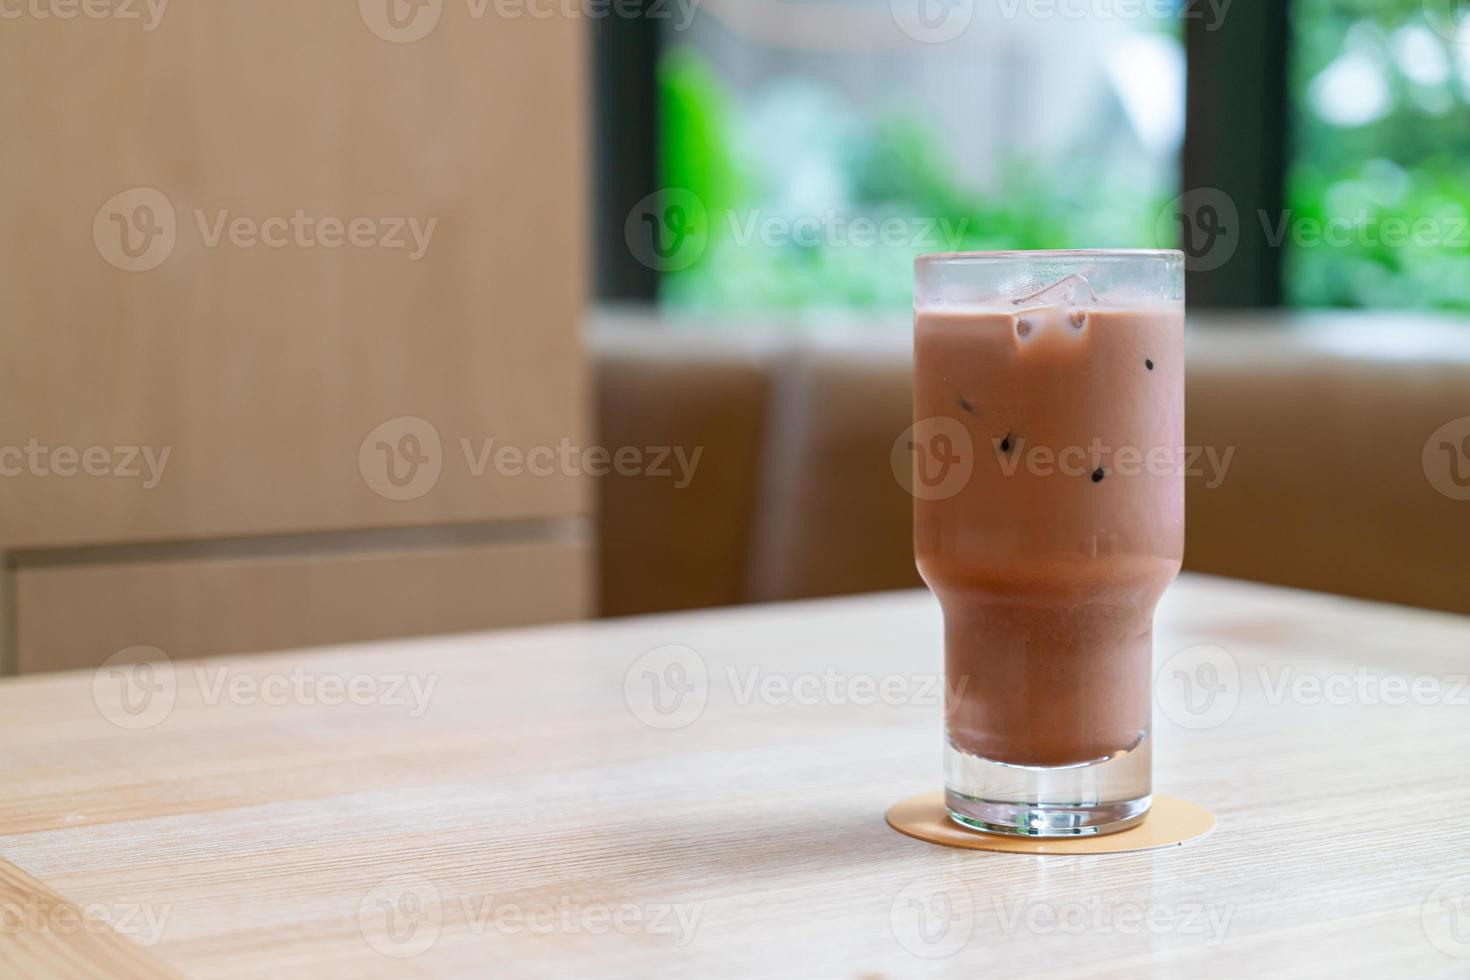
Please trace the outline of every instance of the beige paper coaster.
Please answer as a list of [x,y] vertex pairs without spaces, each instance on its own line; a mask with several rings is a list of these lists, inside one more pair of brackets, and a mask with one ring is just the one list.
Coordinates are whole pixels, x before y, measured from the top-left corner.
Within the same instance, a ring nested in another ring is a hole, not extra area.
[[1206,834],[1214,828],[1216,821],[1209,811],[1195,804],[1165,795],[1154,795],[1148,816],[1142,824],[1116,834],[1087,837],[1048,839],[1000,836],[968,830],[957,825],[947,815],[944,792],[931,792],[903,800],[891,806],[886,815],[888,824],[902,834],[931,843],[958,848],[1033,854],[1104,854],[1147,850],[1178,845]]

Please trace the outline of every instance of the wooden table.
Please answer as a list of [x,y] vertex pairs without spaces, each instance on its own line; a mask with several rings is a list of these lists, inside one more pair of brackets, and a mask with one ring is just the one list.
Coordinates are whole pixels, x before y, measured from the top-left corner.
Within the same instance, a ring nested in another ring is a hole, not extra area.
[[1470,619],[1186,576],[1160,608],[1157,789],[1207,804],[1220,818],[1213,835],[1180,848],[1121,856],[1035,857],[940,849],[893,833],[882,820],[890,802],[938,786],[940,722],[932,675],[940,666],[939,614],[927,594],[904,594],[174,664],[146,677],[133,668],[13,680],[0,684],[0,976],[726,976],[1104,976],[1466,975],[1470,963]]

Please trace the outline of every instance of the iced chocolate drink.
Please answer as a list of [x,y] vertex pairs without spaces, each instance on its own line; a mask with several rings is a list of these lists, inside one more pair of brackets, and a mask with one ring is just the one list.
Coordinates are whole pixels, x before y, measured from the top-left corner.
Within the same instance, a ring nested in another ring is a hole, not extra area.
[[1142,821],[1150,800],[1151,629],[1155,604],[1180,568],[1183,544],[1183,257],[1177,252],[1088,252],[927,255],[916,264],[914,545],[919,569],[943,607],[947,679],[947,805],[955,821],[980,830],[1041,836],[1111,833]]

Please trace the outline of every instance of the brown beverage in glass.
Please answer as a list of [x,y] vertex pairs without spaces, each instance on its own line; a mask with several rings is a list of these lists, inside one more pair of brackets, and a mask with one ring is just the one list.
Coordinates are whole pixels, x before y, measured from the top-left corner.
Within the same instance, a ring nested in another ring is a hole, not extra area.
[[1115,832],[1143,820],[1150,800],[1151,637],[1154,606],[1179,570],[1183,546],[1183,258],[1178,252],[1093,252],[926,255],[916,267],[915,386],[915,549],[918,568],[944,608],[947,688],[947,805],[956,822],[981,830],[1036,836],[1066,836]]

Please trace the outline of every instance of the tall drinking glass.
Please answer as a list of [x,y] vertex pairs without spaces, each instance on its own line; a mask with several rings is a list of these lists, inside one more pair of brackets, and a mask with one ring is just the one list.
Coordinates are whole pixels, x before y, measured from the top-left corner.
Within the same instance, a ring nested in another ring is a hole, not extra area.
[[1184,523],[1183,255],[1173,251],[1073,251],[929,255],[916,263],[914,484],[916,565],[943,608],[947,683],[946,797],[951,819],[974,830],[1041,837],[1093,835],[1120,831],[1143,821],[1151,802],[1151,629],[1156,603],[1181,567]]

